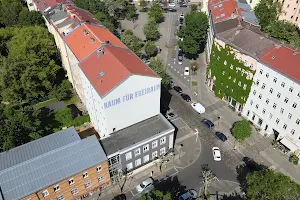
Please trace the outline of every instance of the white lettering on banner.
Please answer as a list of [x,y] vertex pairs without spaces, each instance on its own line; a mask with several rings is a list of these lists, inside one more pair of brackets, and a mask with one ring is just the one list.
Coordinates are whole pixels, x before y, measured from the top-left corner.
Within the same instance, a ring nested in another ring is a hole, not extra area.
[[153,86],[134,92],[135,93],[130,93],[123,96],[122,98],[120,97],[116,99],[111,100],[104,103],[104,107],[105,109],[121,104],[123,102],[125,102],[133,100],[135,98],[137,98],[148,94],[156,91],[159,90],[161,85],[159,84]]

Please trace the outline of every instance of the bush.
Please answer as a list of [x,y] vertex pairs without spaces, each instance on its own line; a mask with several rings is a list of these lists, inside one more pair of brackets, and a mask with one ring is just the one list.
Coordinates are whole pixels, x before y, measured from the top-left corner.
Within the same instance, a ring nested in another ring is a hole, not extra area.
[[65,108],[60,110],[59,110],[55,113],[54,114],[54,119],[60,123],[62,127],[67,127],[71,125],[73,120],[72,116],[72,112],[70,108]]
[[231,130],[233,136],[238,140],[242,141],[246,139],[247,137],[251,136],[252,132],[252,130],[248,121],[246,120],[243,120],[235,122],[232,129]]
[[299,158],[294,154],[293,154],[289,157],[289,161],[293,163],[295,165],[297,165],[299,161]]
[[197,86],[197,81],[192,81],[192,86]]
[[87,113],[87,115],[85,115],[77,117],[73,120],[71,125],[74,126],[80,126],[87,122],[90,122],[90,117]]

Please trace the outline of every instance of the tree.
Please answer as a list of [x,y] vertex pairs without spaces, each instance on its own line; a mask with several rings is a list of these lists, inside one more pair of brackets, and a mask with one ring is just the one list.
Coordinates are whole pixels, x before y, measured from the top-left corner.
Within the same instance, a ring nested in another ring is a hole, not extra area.
[[58,121],[61,125],[66,127],[71,125],[72,123],[73,118],[72,117],[72,112],[70,108],[63,108],[65,109],[58,110],[58,111],[54,113],[54,117],[56,121]]
[[170,88],[170,77],[167,73],[165,68],[164,68],[163,64],[159,59],[155,58],[151,58],[150,60],[149,67],[162,78],[162,82],[161,80],[163,86],[168,89]]
[[160,22],[163,17],[163,12],[162,8],[160,4],[156,2],[152,3],[152,4],[148,12],[149,19],[153,19],[156,23]]
[[207,31],[209,27],[208,19],[206,14],[203,12],[191,12],[185,15],[185,24],[181,29],[178,34],[179,37],[184,38],[178,42],[180,46],[188,57],[196,57],[200,50],[201,50],[200,46],[206,46],[203,44],[205,44],[207,36]]
[[19,18],[18,23],[23,26],[37,25],[41,25],[44,26],[45,22],[43,16],[42,18],[42,14],[38,11],[30,11],[26,8],[23,8],[21,12],[19,14]]
[[191,69],[194,73],[195,72],[198,70],[199,66],[199,65],[196,61],[192,61],[194,62],[191,62]]
[[246,179],[247,193],[247,199],[251,200],[264,199],[272,200],[283,199],[300,199],[300,185],[296,183],[286,176],[281,173],[276,173],[272,170],[266,169],[265,170],[255,171],[248,175]]
[[137,9],[136,9],[135,5],[128,5],[126,15],[127,20],[133,20],[137,19],[137,12],[136,14]]
[[113,22],[112,22],[110,17],[104,13],[102,12],[98,12],[94,14],[95,18],[97,18],[101,23],[102,24],[112,32],[116,31],[115,30],[115,27]]
[[139,2],[141,7],[143,7],[147,6],[148,2],[145,0],[140,0]]
[[122,14],[125,14],[127,3],[127,1],[125,0],[106,0],[104,1],[105,5],[105,8],[106,6],[109,15],[112,16],[117,17],[117,18],[121,17]]
[[12,26],[18,24],[19,18],[19,13],[21,12],[22,8],[22,7],[21,3],[17,1],[13,1],[0,6],[0,23],[6,26]]
[[57,85],[55,85],[55,86],[51,92],[50,91],[50,96],[53,98],[55,98],[59,100],[59,101],[69,99],[71,97],[72,93],[72,84],[67,80],[63,80],[61,84]]
[[274,0],[262,0],[255,6],[254,10],[255,14],[257,17],[259,21],[259,23],[263,31],[264,31],[267,26],[271,23],[277,21],[282,11],[282,4],[280,1]]
[[157,52],[157,48],[154,42],[148,41],[147,41],[145,45],[145,52],[148,57],[151,57],[152,56]]
[[145,35],[147,40],[152,40],[150,41],[157,40],[160,34],[159,31],[159,27],[157,23],[153,20],[150,19],[147,24],[145,24],[143,28],[144,34]]
[[252,132],[252,130],[248,121],[244,119],[244,120],[239,121],[235,122],[231,131],[233,136],[238,140],[242,141],[248,137],[251,136]]
[[122,42],[138,56],[140,57],[142,55],[141,51],[142,47],[142,43],[141,39],[134,35],[132,31],[130,30],[128,30],[122,34],[121,37]]
[[164,193],[161,191],[158,190],[155,190],[151,191],[151,192],[147,194],[143,194],[140,199],[143,200],[172,200],[172,197],[170,192]]
[[189,7],[191,8],[191,12],[196,12],[198,8],[198,5],[197,4],[193,4]]

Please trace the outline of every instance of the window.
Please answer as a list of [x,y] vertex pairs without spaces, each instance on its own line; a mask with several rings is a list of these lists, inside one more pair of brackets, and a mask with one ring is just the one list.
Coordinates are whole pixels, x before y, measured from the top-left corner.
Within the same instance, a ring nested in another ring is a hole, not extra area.
[[97,172],[103,171],[102,170],[101,164],[100,166],[99,166],[96,168]]
[[299,126],[300,121],[298,118],[296,121],[297,126],[298,124]]
[[84,172],[83,174],[83,178],[87,178],[88,176],[88,172]]
[[273,92],[273,89],[272,87],[269,91],[272,95]]
[[132,161],[131,163],[129,163],[126,165],[127,171],[131,170],[133,167]]
[[293,19],[293,15],[289,18]]
[[282,81],[281,86],[284,87],[285,85],[284,81],[283,83]]
[[288,9],[290,5],[288,3],[287,7]]
[[253,103],[252,99],[250,102],[250,105],[254,104]]
[[273,80],[274,84],[275,83],[277,82],[277,78],[275,77]]
[[259,105],[257,103],[256,105],[256,109],[258,109]]
[[275,102],[273,105],[274,110],[277,106],[277,104]]
[[160,155],[164,155],[165,153],[165,147],[164,147],[160,149]]
[[158,141],[156,140],[152,142],[152,149],[156,148],[158,145]]
[[75,188],[71,189],[72,196],[73,195],[74,195],[78,193],[78,189],[76,188]]
[[278,124],[280,120],[277,118],[276,120],[276,124]]
[[59,185],[55,185],[53,188],[55,193],[56,192],[60,190],[60,189]]
[[282,107],[280,110],[281,115],[284,111],[284,109]]
[[147,155],[143,157],[143,163],[147,163],[149,160],[149,155]]
[[294,108],[298,107],[297,106],[297,103],[294,102],[292,106]]
[[91,181],[87,181],[85,184],[85,188],[87,188],[91,187]]
[[141,153],[140,148],[138,148],[134,150],[135,157],[139,156]]
[[269,116],[270,120],[271,119],[273,115],[270,113]]
[[104,176],[99,176],[98,179],[99,184],[100,182],[104,181]]
[[260,94],[259,97],[260,100],[262,98],[262,94]]
[[70,186],[71,185],[74,183],[74,179],[72,178],[68,180]]
[[139,166],[140,164],[141,166],[141,159],[137,159],[136,161],[135,159],[135,167]]
[[258,79],[256,82],[256,85],[259,85],[260,81]]
[[294,136],[295,131],[293,128],[291,131],[292,136],[293,134]]
[[287,125],[288,124],[285,124],[284,123],[283,127],[286,131]]
[[44,190],[42,193],[43,197],[45,197],[49,195],[49,194],[48,190]]
[[57,196],[57,200],[64,200],[64,196],[65,195],[61,194]]
[[260,73],[261,74],[263,74],[263,70],[261,68]]
[[262,112],[264,115],[266,110],[264,109],[263,109]]
[[129,152],[125,154],[125,160],[127,161],[131,159],[132,159],[132,154],[133,153]]
[[292,115],[290,112],[288,115],[289,120],[290,118],[291,120]]
[[254,96],[256,94],[256,90],[254,90],[253,93]]
[[289,89],[289,92],[293,92],[293,88],[291,86]]
[[149,150],[149,144],[145,145],[143,147],[143,153],[150,151]]
[[269,99],[266,99],[266,103],[268,104],[269,103]]
[[280,98],[281,94],[279,93],[278,92],[277,97]]
[[160,138],[160,145],[167,143],[166,142],[166,137],[162,137],[164,138]]
[[287,96],[284,101],[286,103],[288,103],[289,98],[288,100]]
[[267,72],[266,75],[267,79],[269,76],[269,74]]
[[153,159],[157,157],[157,151],[153,151],[155,152],[152,152],[152,159]]
[[298,92],[297,96],[300,97],[300,92]]
[[263,84],[261,88],[264,89],[265,89],[266,84]]

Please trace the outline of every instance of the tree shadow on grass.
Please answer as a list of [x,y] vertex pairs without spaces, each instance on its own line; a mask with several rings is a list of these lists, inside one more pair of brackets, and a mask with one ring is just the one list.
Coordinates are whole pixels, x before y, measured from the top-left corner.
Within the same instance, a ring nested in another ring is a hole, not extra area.
[[155,189],[156,189],[165,193],[170,192],[172,197],[172,199],[178,199],[179,196],[187,191],[186,186],[181,185],[181,182],[179,181],[177,176],[173,176],[175,177],[168,177],[165,179],[155,184]]
[[240,195],[236,193],[228,195],[219,195],[221,196],[216,198],[219,200],[246,200],[246,198],[241,196],[242,195]]
[[40,130],[43,130],[41,134],[42,137],[46,136],[55,132],[59,128],[61,127],[61,122],[57,121],[55,118],[54,114],[49,108],[43,107],[41,110],[39,118],[41,119]]

